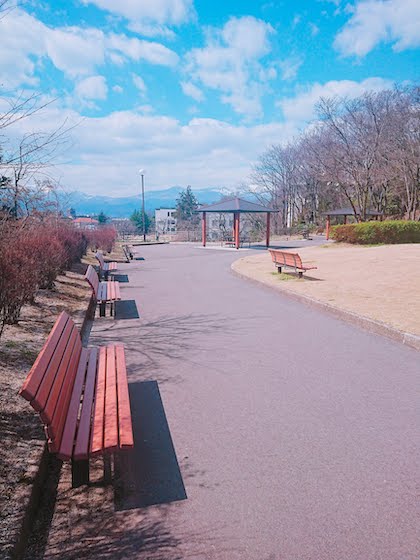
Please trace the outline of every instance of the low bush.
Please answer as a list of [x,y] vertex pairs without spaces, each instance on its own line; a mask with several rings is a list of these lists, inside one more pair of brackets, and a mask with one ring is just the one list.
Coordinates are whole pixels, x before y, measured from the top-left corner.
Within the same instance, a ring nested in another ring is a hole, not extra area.
[[33,302],[38,288],[53,288],[54,282],[59,273],[71,268],[72,264],[78,261],[86,251],[87,245],[87,239],[84,233],[65,223],[56,220],[48,221],[33,220],[23,222],[10,220],[1,224],[0,241],[0,336],[5,324],[13,324],[18,322],[22,306],[26,303]]
[[94,251],[101,250],[105,252],[110,253],[113,249],[117,236],[117,232],[115,228],[111,226],[106,226],[91,230],[86,230],[85,234],[88,240],[88,246]]
[[374,221],[354,224],[340,225],[332,227],[330,237],[339,242],[345,242],[355,244],[390,244],[413,243],[420,243],[420,222],[397,220],[380,222]]

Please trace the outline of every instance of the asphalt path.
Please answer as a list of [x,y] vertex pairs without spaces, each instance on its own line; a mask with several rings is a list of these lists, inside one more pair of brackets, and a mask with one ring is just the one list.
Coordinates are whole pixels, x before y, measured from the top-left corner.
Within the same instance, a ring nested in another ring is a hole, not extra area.
[[[150,503],[141,509],[141,520],[159,521],[156,530],[166,532],[163,542],[155,534],[156,548],[146,551],[141,547],[129,557],[171,560],[177,558],[247,560],[406,560],[416,558],[416,436],[419,415],[416,399],[420,359],[417,351],[359,329],[232,274],[229,266],[239,255],[235,252],[199,248],[192,245],[181,244],[136,248],[144,259],[122,267],[130,282],[121,285],[123,300],[133,302],[120,309],[118,320],[95,321],[91,341],[122,341],[126,346],[136,443],[150,469],[145,473],[140,466],[130,468],[136,493],[147,487]],[[126,489],[116,502],[116,509],[141,507]],[[141,318],[133,318],[136,306]]]

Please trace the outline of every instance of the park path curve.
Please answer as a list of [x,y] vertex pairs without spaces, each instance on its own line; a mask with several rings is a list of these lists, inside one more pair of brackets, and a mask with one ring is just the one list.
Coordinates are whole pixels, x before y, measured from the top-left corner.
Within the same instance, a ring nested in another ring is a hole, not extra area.
[[[141,319],[94,322],[92,341],[118,340],[126,344],[130,384],[157,380],[188,498],[165,506],[157,505],[141,510],[141,518],[161,519],[174,547],[143,553],[142,546],[124,558],[183,558],[224,560],[390,560],[415,558],[416,533],[415,486],[416,468],[415,433],[418,419],[415,394],[419,370],[419,353],[391,341],[361,330],[262,287],[235,277],[229,269],[238,254],[181,244],[135,248],[145,261],[135,261],[124,267],[130,282],[122,285],[123,300],[136,300]],[[159,480],[163,486],[171,481]]]

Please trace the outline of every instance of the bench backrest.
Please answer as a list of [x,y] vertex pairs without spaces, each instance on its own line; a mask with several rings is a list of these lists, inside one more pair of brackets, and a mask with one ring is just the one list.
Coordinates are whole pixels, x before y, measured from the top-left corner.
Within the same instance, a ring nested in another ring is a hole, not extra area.
[[273,262],[279,265],[282,265],[299,268],[302,268],[302,262],[299,254],[295,253],[286,252],[278,250],[273,249],[269,249]]
[[23,397],[30,402],[31,406],[38,412],[44,425],[50,447],[58,448],[62,438],[65,422],[82,349],[82,344],[80,335],[73,321],[67,313],[62,312],[59,316],[29,373],[19,393]]
[[93,289],[95,297],[97,297],[98,293],[99,285],[99,278],[97,273],[93,267],[92,265],[89,265],[86,272],[85,277],[85,278]]
[[102,253],[98,251],[95,256],[99,262],[101,270],[105,268],[105,263],[104,258]]

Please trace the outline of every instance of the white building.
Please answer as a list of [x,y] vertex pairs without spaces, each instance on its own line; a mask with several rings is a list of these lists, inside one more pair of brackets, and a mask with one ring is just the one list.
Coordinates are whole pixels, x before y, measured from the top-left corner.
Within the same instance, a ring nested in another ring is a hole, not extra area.
[[155,210],[155,226],[157,234],[167,234],[176,233],[177,229],[176,209],[172,208],[159,208]]

